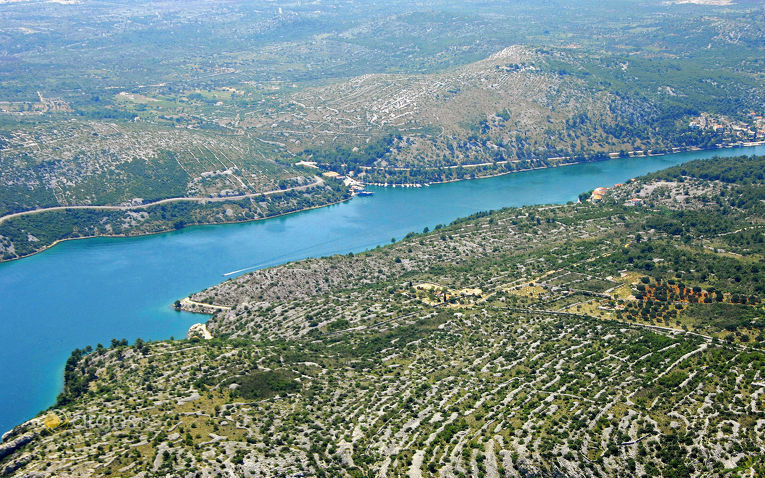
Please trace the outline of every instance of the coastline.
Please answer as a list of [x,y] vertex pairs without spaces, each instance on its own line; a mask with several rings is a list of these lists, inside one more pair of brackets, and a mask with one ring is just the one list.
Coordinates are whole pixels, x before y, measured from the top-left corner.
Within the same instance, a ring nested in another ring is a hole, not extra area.
[[[721,150],[743,147],[755,147],[765,145],[765,140],[764,141],[744,142],[733,144],[725,144],[717,147],[711,148],[690,147],[686,148],[672,148],[672,151],[661,153],[647,153],[644,151],[629,151],[625,157],[618,156],[618,153],[604,153],[609,155],[608,161],[615,159],[635,159],[664,156],[689,152],[695,152]],[[362,181],[362,184],[377,187],[390,187],[394,188],[399,187],[406,188],[427,186],[437,184],[445,184],[462,181],[485,179],[502,176],[515,173],[546,169],[589,163],[586,161],[575,161],[577,162],[558,163],[548,166],[521,169],[480,176],[474,178],[462,179],[453,179],[449,180],[428,182],[423,184],[417,183],[413,184],[409,183],[404,184],[394,183],[367,183]],[[445,168],[452,169],[461,166],[466,169],[484,166],[507,164],[513,162],[520,162],[520,160],[511,161],[506,160],[493,163],[467,164],[448,166]],[[556,157],[547,159],[568,159],[571,157]],[[409,170],[412,168],[392,168],[395,170]]]
[[[111,235],[101,234],[59,239],[31,253],[9,259],[0,259],[0,264],[14,261],[30,257],[48,250],[61,243],[75,240],[101,238],[134,238],[164,234],[175,231],[175,229],[168,228],[162,230],[144,233]],[[674,151],[656,154],[646,154],[644,150],[638,155],[631,155],[621,159],[636,159],[694,152],[732,149],[740,147],[744,148],[761,146],[765,145],[765,140],[761,141],[731,144],[727,144],[713,148],[690,147],[681,151]],[[317,209],[342,203],[353,199],[353,194],[350,198],[300,209],[271,216],[243,220],[197,223],[183,228],[187,228],[217,225],[240,224],[265,220]],[[493,178],[516,173],[556,168],[588,163],[580,160],[579,162],[559,163],[555,165],[509,171],[468,178],[429,182],[428,185],[441,184]],[[79,209],[122,209],[127,210],[142,209],[158,204],[158,202],[131,207],[109,206],[84,206],[56,207],[56,210]],[[363,183],[363,184],[376,187],[398,187],[405,188],[418,186],[414,184],[393,184]],[[160,201],[165,202],[175,202],[185,200],[195,201],[198,199],[180,198],[169,198]],[[243,197],[231,197],[229,198],[214,198],[216,202],[235,201]],[[30,214],[34,212],[45,212],[43,210],[26,211],[22,214]],[[469,166],[476,167],[495,163],[485,163]],[[0,218],[1,222],[11,215]],[[620,157],[613,157],[605,161],[609,161]],[[605,153],[610,155],[615,153]],[[276,192],[268,192],[272,194]]]
[[[455,179],[429,182],[425,184],[397,184],[361,183],[370,186],[378,187],[401,188],[422,187],[440,184],[447,184],[456,182],[477,180],[493,178],[516,173],[526,172],[538,170],[551,169],[559,167],[576,165],[581,164],[586,164],[583,162],[574,162],[572,163],[556,164],[556,165],[533,168],[528,168],[502,172],[494,174],[478,176],[474,178],[462,179]],[[477,167],[482,165],[475,165],[472,167]]]
[[[165,295],[162,301],[152,305],[158,305],[163,309],[163,313],[167,312],[167,313],[175,315],[172,310],[172,301],[178,298],[185,296],[188,292],[188,290],[200,290],[201,287],[197,287],[193,288],[184,288],[180,291],[176,291],[171,295]],[[642,168],[643,161],[632,162],[627,160],[624,166],[628,168]],[[220,271],[214,271],[214,278],[210,279],[216,283],[220,282]],[[589,169],[588,167],[589,175],[597,175],[599,178],[601,173],[596,172],[601,168],[595,168]],[[679,158],[675,158],[675,162],[684,162],[694,158],[686,158],[682,156]],[[208,316],[203,319],[201,318],[193,320],[204,322],[209,320],[210,313],[203,313],[201,314]],[[741,155],[740,150],[739,150],[734,153],[729,153],[729,156],[737,156]],[[567,175],[564,170],[563,172],[555,173],[556,176]],[[431,193],[428,190],[420,192],[426,196]],[[365,201],[364,204],[370,205],[375,202],[370,201]],[[224,234],[227,232],[222,228],[218,234]],[[518,181],[523,183],[527,182],[523,178],[519,178]],[[122,241],[115,241],[115,244],[122,244]],[[621,166],[611,166],[614,168],[621,169]],[[713,153],[706,153],[707,156],[711,157]],[[396,194],[390,196],[399,197],[402,195]],[[601,164],[608,164],[608,161],[605,161]],[[410,195],[403,195],[407,197],[415,197]],[[77,342],[80,343],[88,343],[87,341]],[[299,218],[297,217],[291,220],[299,220]],[[176,338],[182,334],[175,334]],[[285,213],[280,215],[293,214],[291,213]],[[250,221],[237,221],[240,222],[252,222]],[[390,236],[390,234],[386,234],[386,238]],[[315,206],[316,209],[322,206]],[[66,256],[66,254],[61,254],[61,256]],[[618,174],[622,175],[623,171]],[[45,293],[50,294],[47,290]],[[187,308],[185,311],[190,312]],[[346,202],[346,200],[338,202]],[[490,207],[486,207],[483,209],[487,209]],[[367,215],[367,217],[375,217],[371,216]],[[621,164],[621,161],[616,162]],[[124,241],[125,242],[133,242],[131,241]],[[473,189],[470,187],[466,189]],[[419,194],[415,192],[414,195]],[[748,154],[752,154],[747,151]],[[623,177],[629,177],[628,175]],[[346,207],[345,205],[340,207]],[[298,210],[293,212],[299,212]],[[162,317],[168,317],[167,315]],[[44,407],[40,408],[44,410]],[[165,335],[169,336],[170,334]]]
[[[48,250],[61,243],[86,239],[107,238],[112,238],[121,239],[147,237],[175,232],[179,229],[170,228],[151,232],[132,234],[115,234],[111,235],[103,234],[66,238],[59,239],[44,247],[39,250],[20,256],[10,259],[0,259],[0,264],[7,263],[34,256]],[[266,220],[299,213],[343,203],[350,200],[354,197],[353,196],[341,200],[300,209],[294,211],[286,212],[270,216],[251,219],[220,222],[207,222],[194,224],[186,226],[182,229],[188,229],[196,227],[200,227],[222,225],[242,224]]]

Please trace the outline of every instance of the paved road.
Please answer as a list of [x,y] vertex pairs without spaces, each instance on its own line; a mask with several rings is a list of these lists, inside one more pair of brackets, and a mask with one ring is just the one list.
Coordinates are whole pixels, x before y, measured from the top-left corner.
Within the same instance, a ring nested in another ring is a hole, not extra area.
[[289,188],[256,193],[252,193],[235,196],[219,197],[183,197],[169,198],[138,205],[127,205],[123,206],[113,205],[84,205],[58,206],[24,211],[10,214],[0,217],[0,224],[7,220],[22,216],[42,213],[44,212],[83,209],[88,210],[134,210],[145,209],[157,205],[178,202],[224,202],[276,194],[291,191],[299,191],[323,185],[324,180],[317,176],[314,182],[310,184]]

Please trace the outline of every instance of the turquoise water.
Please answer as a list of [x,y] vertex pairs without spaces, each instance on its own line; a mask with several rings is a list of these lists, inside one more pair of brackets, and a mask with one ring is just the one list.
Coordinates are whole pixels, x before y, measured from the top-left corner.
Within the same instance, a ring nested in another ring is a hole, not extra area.
[[0,265],[0,433],[53,404],[62,384],[63,364],[73,348],[102,343],[108,346],[111,338],[167,339],[172,336],[181,337],[192,323],[205,320],[203,316],[175,312],[170,306],[175,300],[223,280],[222,274],[247,268],[271,266],[298,259],[364,250],[416,231],[479,211],[504,207],[575,200],[580,192],[618,182],[692,159],[717,155],[764,154],[765,146],[708,152],[696,152],[649,158],[622,159],[513,174],[494,178],[438,185],[420,189],[374,188],[375,195],[320,209],[247,224],[196,227],[162,235],[125,239],[92,239],[66,242],[33,257]]

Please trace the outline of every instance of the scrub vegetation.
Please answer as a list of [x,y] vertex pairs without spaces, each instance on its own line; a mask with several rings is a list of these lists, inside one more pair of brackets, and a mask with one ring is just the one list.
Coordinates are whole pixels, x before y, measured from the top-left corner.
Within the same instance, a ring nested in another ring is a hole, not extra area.
[[[765,156],[694,161],[592,194],[586,202],[557,206],[536,206],[479,213],[364,253],[313,259],[246,274],[195,294],[185,306],[202,312],[205,303],[232,308],[215,312],[206,325],[215,338],[128,344],[122,341],[74,352],[66,366],[66,387],[55,407],[13,430],[3,443],[22,443],[0,461],[0,471],[38,476],[322,476],[366,476],[519,477],[588,476],[617,477],[761,476],[765,471],[765,309],[764,238]],[[44,416],[52,413],[70,420],[50,432],[43,427]]]
[[[169,230],[191,224],[242,221],[334,202],[348,193],[308,187],[297,197],[258,201],[256,196],[314,182],[322,172],[336,172],[370,184],[421,184],[465,179],[620,156],[637,156],[760,141],[765,137],[763,75],[764,9],[756,3],[708,5],[658,1],[499,2],[324,1],[283,4],[194,0],[182,2],[35,2],[24,0],[0,4],[0,240],[0,261],[18,258],[43,249],[58,240],[93,235],[134,235]],[[165,202],[160,210],[145,205],[170,198],[190,198],[194,201]],[[47,209],[35,215],[8,215]],[[92,206],[87,209],[53,209],[73,206]]]

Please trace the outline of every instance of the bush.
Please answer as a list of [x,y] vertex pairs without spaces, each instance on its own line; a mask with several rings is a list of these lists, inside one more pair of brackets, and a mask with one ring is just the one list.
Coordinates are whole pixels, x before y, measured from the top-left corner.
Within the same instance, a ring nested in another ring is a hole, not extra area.
[[226,386],[235,383],[240,386],[233,392],[233,395],[248,399],[260,399],[267,398],[280,393],[293,393],[300,389],[300,384],[294,378],[293,374],[287,371],[281,370],[274,370],[270,371],[258,371],[249,375],[233,377],[225,381],[223,385]]

